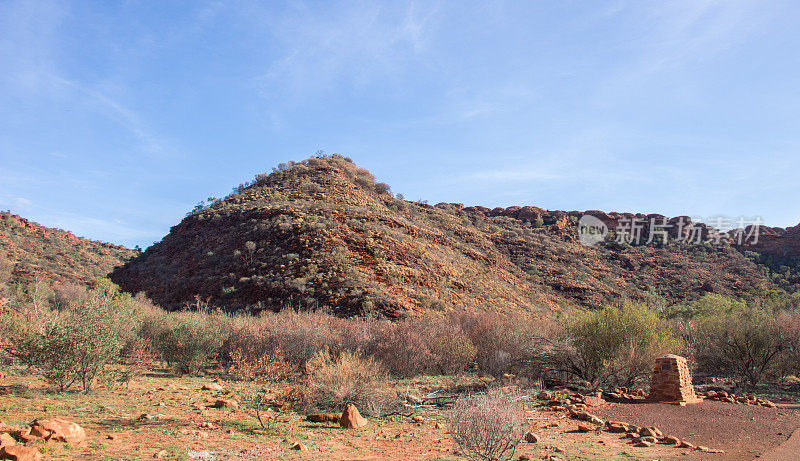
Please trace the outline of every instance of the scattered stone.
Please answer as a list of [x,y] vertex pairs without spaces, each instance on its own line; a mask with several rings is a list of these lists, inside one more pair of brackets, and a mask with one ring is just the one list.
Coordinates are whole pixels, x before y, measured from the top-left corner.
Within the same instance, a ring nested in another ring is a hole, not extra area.
[[188,452],[187,455],[188,458],[191,459],[203,461],[214,461],[214,456],[208,451],[200,451],[198,452]]
[[434,426],[435,429],[440,430],[444,429],[444,425],[440,423],[436,423]]
[[141,414],[137,419],[137,420],[146,421],[144,420],[148,421],[153,419],[156,418],[152,415],[145,413],[146,414]]
[[311,422],[321,423],[332,422],[336,422],[338,423],[341,416],[340,414],[332,413],[320,413],[316,414],[311,414],[306,417],[307,420]]
[[583,422],[578,424],[578,426],[577,430],[581,432],[591,432],[596,431],[598,430],[598,426],[594,424],[587,422]]
[[592,416],[589,420],[589,422],[598,426],[603,426],[605,425],[605,421],[600,418],[596,416]]
[[598,407],[605,404],[606,402],[605,400],[599,397],[595,396],[588,396],[584,398],[584,404],[590,407]]
[[117,435],[112,433],[113,434],[107,434],[106,437],[108,440],[112,440],[113,441],[117,439]]
[[167,457],[168,453],[166,450],[160,450],[160,451],[154,454],[153,457],[153,458],[158,459],[162,459],[166,457]]
[[659,438],[663,437],[663,435],[661,431],[656,428],[652,426],[647,426],[649,427],[644,427],[639,429],[639,434],[644,437],[650,437]]
[[415,415],[411,417],[411,420],[414,422],[421,423],[425,421],[425,419],[423,416],[419,415]]
[[66,420],[58,419],[37,419],[30,425],[31,429],[31,435],[50,441],[67,442],[76,444],[84,441],[86,437],[85,431],[77,424]]
[[709,448],[705,446],[698,446],[697,445],[696,450],[703,452],[708,452],[709,450]]
[[231,399],[216,399],[212,406],[215,408],[222,409],[222,408],[237,409],[239,408],[238,401]]
[[409,403],[417,405],[421,405],[424,401],[419,397],[418,396],[411,394],[407,394],[406,399]]
[[15,433],[19,431],[19,427],[14,425],[7,425],[3,423],[0,423],[0,433]]
[[645,436],[640,438],[642,439],[640,440],[653,444],[657,442],[657,440],[655,437],[649,436]]
[[697,448],[692,444],[685,441],[681,441],[681,442],[678,446],[679,448],[683,448],[694,449]]
[[663,436],[665,437],[661,438],[661,442],[666,444],[679,445],[681,442],[681,440],[674,436]]
[[548,401],[553,399],[553,397],[552,393],[544,390],[537,394],[536,398],[543,401]]
[[634,446],[639,447],[648,447],[652,446],[652,443],[649,442],[644,440],[639,440],[641,441],[636,442]]
[[531,459],[529,455],[523,454],[521,454],[518,458],[518,460],[523,461],[527,461]]
[[524,441],[528,443],[538,443],[539,441],[539,437],[535,434],[534,433],[529,431],[524,436]]
[[607,429],[608,431],[614,433],[623,433],[628,432],[628,428],[629,428],[627,424],[619,422],[608,422],[606,423]]
[[15,461],[38,461],[42,460],[42,455],[36,447],[28,447],[17,445],[13,446],[6,446],[0,449],[0,456],[4,459]]
[[304,452],[308,452],[309,450],[307,446],[300,442],[297,442],[292,445],[291,449]]
[[13,446],[17,445],[17,444],[13,437],[7,433],[3,433],[1,434],[0,435],[0,448],[8,446]]
[[363,427],[367,425],[367,420],[361,416],[358,410],[355,405],[351,403],[347,403],[340,418],[340,425],[345,428],[350,428],[355,429]]
[[207,383],[202,386],[202,390],[216,391],[220,391],[223,390],[223,386],[221,384],[214,382],[210,383]]

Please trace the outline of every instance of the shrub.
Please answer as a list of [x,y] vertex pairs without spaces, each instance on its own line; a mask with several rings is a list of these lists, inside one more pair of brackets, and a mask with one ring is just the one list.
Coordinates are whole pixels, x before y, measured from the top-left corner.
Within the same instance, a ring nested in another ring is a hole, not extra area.
[[787,318],[776,318],[773,313],[759,307],[742,303],[735,303],[708,312],[697,320],[689,330],[687,341],[692,345],[699,368],[707,373],[733,376],[752,385],[756,385],[766,376],[777,372],[776,368],[780,363],[784,353],[791,351],[797,332],[794,323]]
[[562,330],[562,335],[552,338],[544,360],[552,371],[561,372],[586,381],[594,388],[608,384],[632,387],[648,376],[654,360],[658,357],[677,350],[679,342],[673,334],[668,323],[643,305],[626,302],[620,305],[580,314]]
[[381,363],[374,359],[359,352],[343,351],[334,358],[328,350],[319,351],[311,360],[306,363],[306,371],[308,384],[311,390],[312,401],[324,408],[333,409],[341,409],[345,403],[353,403],[367,415],[381,415],[394,405],[394,399],[387,387],[387,374]]
[[523,435],[525,426],[524,412],[515,395],[503,393],[497,389],[488,393],[465,396],[457,400],[448,415],[449,431],[454,441],[469,458],[475,460],[497,460],[512,459],[516,447]]
[[[198,312],[181,312],[159,315],[150,319],[146,327],[149,334],[154,334],[152,340],[162,358],[171,366],[176,366],[181,373],[195,373],[208,364],[219,357],[219,353],[227,331],[228,321],[223,315]],[[161,323],[153,326],[153,320]]]
[[426,340],[417,328],[410,327],[406,322],[391,323],[387,322],[382,322],[375,325],[372,330],[367,352],[375,357],[385,364],[393,375],[410,377],[424,373],[429,370],[434,358],[426,344]]
[[123,347],[131,338],[139,317],[136,302],[126,293],[120,292],[117,286],[103,278],[83,297],[73,299],[60,311],[33,302],[7,314],[4,319],[5,330],[10,337],[10,346],[15,356],[24,362],[40,369],[47,380],[62,391],[79,380],[85,392],[90,391],[94,379],[102,374],[107,364],[118,358]]

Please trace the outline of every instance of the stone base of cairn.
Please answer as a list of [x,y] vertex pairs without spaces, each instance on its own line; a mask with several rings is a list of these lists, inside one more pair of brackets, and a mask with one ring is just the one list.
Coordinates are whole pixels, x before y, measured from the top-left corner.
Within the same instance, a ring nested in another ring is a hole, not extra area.
[[683,403],[696,403],[702,401],[695,394],[691,376],[686,359],[676,355],[667,355],[657,359],[654,368],[648,400],[656,402]]

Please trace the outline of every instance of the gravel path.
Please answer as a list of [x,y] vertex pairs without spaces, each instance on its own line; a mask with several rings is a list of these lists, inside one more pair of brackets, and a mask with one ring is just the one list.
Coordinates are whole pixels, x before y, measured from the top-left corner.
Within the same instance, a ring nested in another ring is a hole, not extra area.
[[625,422],[641,426],[655,426],[668,435],[672,435],[691,443],[725,451],[725,455],[715,455],[715,459],[738,460],[752,460],[786,442],[792,433],[800,427],[800,409],[796,406],[783,406],[779,408],[769,408],[745,405],[738,405],[714,401],[706,401],[682,407],[668,404],[645,403],[639,404],[610,404],[589,410],[604,419]]

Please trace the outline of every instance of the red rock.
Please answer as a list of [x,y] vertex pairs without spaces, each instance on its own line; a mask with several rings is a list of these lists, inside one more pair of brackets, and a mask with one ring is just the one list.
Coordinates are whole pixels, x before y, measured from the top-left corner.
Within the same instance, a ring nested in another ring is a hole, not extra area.
[[340,425],[345,428],[351,428],[355,429],[363,427],[367,425],[367,420],[361,416],[356,406],[351,403],[347,403],[340,418]]
[[85,440],[86,434],[84,430],[77,424],[66,420],[58,419],[37,419],[30,425],[31,429],[31,435],[47,440],[59,441],[60,442],[79,443]]
[[528,431],[524,436],[524,441],[528,443],[537,443],[539,440],[538,436],[532,432]]
[[3,433],[1,434],[0,435],[0,448],[7,446],[13,446],[17,445],[17,444],[13,437],[7,433]]
[[659,438],[663,437],[663,434],[656,428],[652,426],[647,426],[649,427],[644,427],[639,429],[639,434],[644,437],[650,437]]
[[588,396],[583,399],[585,404],[590,407],[597,407],[605,404],[606,402],[605,400],[599,397],[593,396]]
[[672,436],[664,436],[661,440],[662,442],[666,444],[679,445],[682,441],[676,437]]
[[237,401],[232,399],[218,399],[211,405],[215,408],[221,408],[238,409],[239,406]]
[[593,432],[598,430],[598,426],[591,423],[585,422],[583,422],[578,424],[577,430],[581,432]]
[[15,461],[38,461],[42,460],[42,455],[36,447],[26,447],[17,445],[15,446],[7,446],[0,449],[0,455],[4,459]]
[[609,432],[616,433],[623,433],[628,432],[628,428],[629,428],[627,424],[618,422],[607,422],[606,425]]
[[339,422],[341,415],[334,413],[320,413],[316,414],[307,415],[306,419],[311,422],[323,423],[326,422]]

